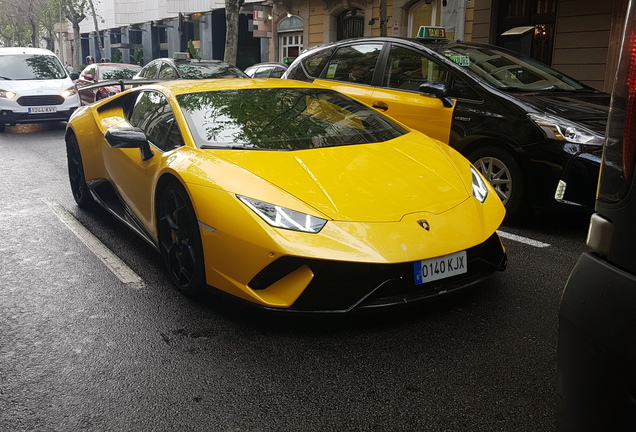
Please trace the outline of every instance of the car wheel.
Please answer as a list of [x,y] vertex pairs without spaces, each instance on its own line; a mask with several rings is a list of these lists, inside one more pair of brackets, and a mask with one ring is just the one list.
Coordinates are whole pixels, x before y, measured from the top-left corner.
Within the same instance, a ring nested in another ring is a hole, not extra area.
[[81,208],[89,208],[94,204],[94,200],[91,194],[88,186],[86,182],[81,154],[77,140],[74,134],[69,134],[66,139],[66,144],[68,168],[68,172],[72,193],[77,205]]
[[517,214],[521,207],[523,199],[524,189],[521,171],[518,164],[512,155],[501,148],[489,146],[480,148],[470,153],[467,157],[477,169],[491,184],[506,208],[507,218],[512,218]]
[[203,250],[198,223],[195,212],[185,189],[180,183],[172,182],[165,187],[160,195],[157,211],[159,246],[166,266],[172,280],[180,291],[186,295],[191,296],[201,293],[205,285],[205,271]]
[[4,123],[0,123],[0,133],[4,132],[5,130],[6,125]]

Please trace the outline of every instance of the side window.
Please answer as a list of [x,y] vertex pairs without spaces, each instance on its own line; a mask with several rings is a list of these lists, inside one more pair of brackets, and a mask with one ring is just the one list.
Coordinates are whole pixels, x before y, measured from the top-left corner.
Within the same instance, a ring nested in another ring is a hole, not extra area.
[[383,80],[383,87],[412,91],[418,91],[420,84],[427,82],[446,82],[448,70],[430,59],[430,58],[412,50],[394,45],[390,50],[389,57]]
[[140,93],[133,107],[128,120],[131,125],[138,127],[145,133],[149,141],[155,146],[162,151],[168,151],[184,145],[184,142],[171,107],[168,101],[164,95],[160,93],[152,91],[145,91]]
[[145,78],[152,79],[156,77],[159,64],[160,63],[155,63],[148,65],[148,66],[145,70],[143,76]]
[[383,47],[383,43],[367,43],[342,47],[338,49],[330,60],[328,64],[325,78],[341,81],[371,85],[373,76],[379,55]]
[[307,56],[302,62],[302,64],[307,73],[311,77],[317,77],[320,75],[332,54],[334,50],[330,49],[324,49],[312,55]]
[[450,75],[450,79],[448,85],[448,95],[453,98],[463,99],[477,101],[483,101],[483,98],[463,79],[455,73],[451,72]]
[[161,79],[166,79],[168,80],[173,79],[177,79],[178,77],[176,71],[173,67],[166,63],[163,63],[160,68],[158,78]]
[[270,77],[273,78],[280,78],[284,74],[285,70],[284,68],[272,68],[270,72]]
[[269,78],[271,69],[267,67],[261,67],[260,69],[259,67],[253,75],[253,78]]

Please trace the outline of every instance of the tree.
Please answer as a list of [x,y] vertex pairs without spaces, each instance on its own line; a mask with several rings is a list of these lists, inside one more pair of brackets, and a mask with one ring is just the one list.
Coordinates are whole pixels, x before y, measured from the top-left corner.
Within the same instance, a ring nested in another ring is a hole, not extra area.
[[73,53],[72,66],[74,70],[81,70],[80,66],[82,63],[80,56],[81,56],[81,39],[79,23],[86,18],[85,10],[88,6],[86,0],[60,0],[62,3],[62,8],[64,12],[64,15],[71,23],[73,30],[74,37],[73,42]]
[[232,64],[236,64],[238,52],[238,37],[239,33],[238,29],[239,25],[239,12],[245,0],[225,0],[226,35],[224,61]]
[[96,37],[98,45],[99,55],[99,59],[104,58],[104,51],[102,46],[101,39],[99,31],[97,16],[95,10],[93,0],[88,0],[90,8],[96,34]]

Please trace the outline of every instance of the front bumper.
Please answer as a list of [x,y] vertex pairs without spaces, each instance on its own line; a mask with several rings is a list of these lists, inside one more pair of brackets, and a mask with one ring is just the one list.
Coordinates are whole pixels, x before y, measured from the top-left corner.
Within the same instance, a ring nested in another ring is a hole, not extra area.
[[307,265],[313,274],[312,280],[292,306],[283,310],[295,312],[318,312],[343,313],[362,310],[395,308],[430,301],[469,287],[487,279],[496,271],[503,271],[507,263],[507,256],[498,235],[495,233],[483,243],[467,250],[468,271],[464,274],[419,285],[414,282],[413,262],[393,264],[374,264],[330,261],[290,257],[279,258],[260,272],[249,284],[252,289],[263,290],[300,268]]
[[75,107],[65,110],[58,110],[54,112],[46,113],[31,113],[27,111],[18,112],[10,110],[0,110],[0,123],[9,124],[11,125],[27,123],[55,122],[60,121],[68,121],[68,120],[77,107]]
[[592,212],[594,208],[602,151],[602,147],[581,145],[548,140],[539,144],[524,147],[524,151],[528,158],[528,164],[525,169],[529,180],[527,184],[529,202],[532,207],[553,210],[561,210],[587,212]]

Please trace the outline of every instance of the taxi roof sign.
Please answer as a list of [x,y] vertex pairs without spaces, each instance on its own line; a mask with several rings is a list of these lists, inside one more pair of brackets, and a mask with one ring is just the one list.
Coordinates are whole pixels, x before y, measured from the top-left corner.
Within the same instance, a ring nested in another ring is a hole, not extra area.
[[425,38],[446,39],[446,34],[444,27],[440,27],[420,26],[417,36],[417,38]]
[[190,58],[190,57],[189,53],[185,52],[175,52],[173,55],[173,59],[176,60],[186,60]]

